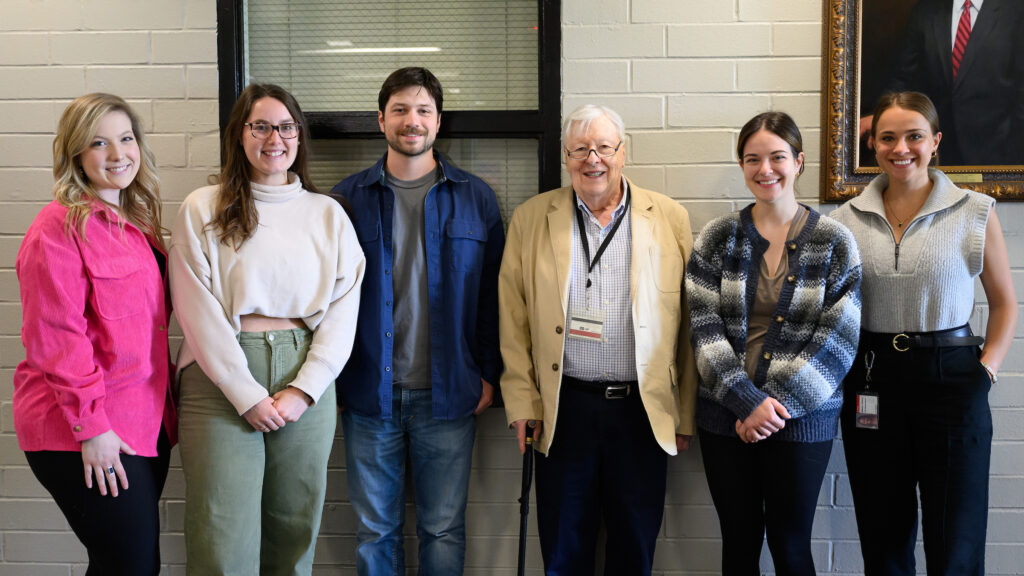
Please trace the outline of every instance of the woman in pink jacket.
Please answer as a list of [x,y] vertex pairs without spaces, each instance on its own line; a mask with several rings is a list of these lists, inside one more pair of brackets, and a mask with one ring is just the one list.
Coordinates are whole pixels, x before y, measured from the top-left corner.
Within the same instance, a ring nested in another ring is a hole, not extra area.
[[45,206],[31,225],[20,248],[16,265],[23,309],[22,338],[27,357],[15,371],[13,405],[18,441],[35,476],[52,495],[89,554],[88,576],[151,575],[159,574],[159,521],[157,505],[167,474],[169,453],[175,429],[173,405],[169,396],[169,364],[167,326],[170,311],[166,291],[166,254],[160,234],[160,204],[153,155],[146,146],[137,116],[123,99],[109,94],[88,94],[73,101],[61,116],[54,144],[55,201]]

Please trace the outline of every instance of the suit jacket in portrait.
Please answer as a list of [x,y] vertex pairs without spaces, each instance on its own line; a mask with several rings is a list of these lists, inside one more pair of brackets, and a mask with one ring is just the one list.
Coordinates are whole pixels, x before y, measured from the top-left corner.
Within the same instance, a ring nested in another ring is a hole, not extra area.
[[942,165],[1009,165],[1024,164],[1024,3],[1020,0],[984,0],[975,22],[955,81],[952,72],[952,20],[953,0],[922,0],[912,9],[893,85],[896,90],[915,90],[927,94],[937,106],[943,138],[939,151],[939,159]]
[[[572,263],[574,195],[570,186],[535,196],[516,209],[510,223],[499,279],[500,340],[505,369],[500,383],[509,423],[525,418],[544,421],[538,450],[546,454],[557,430],[557,414]],[[689,315],[683,290],[683,276],[693,243],[688,214],[674,199],[629,184],[632,196],[630,214],[632,233],[630,290],[640,396],[657,442],[668,454],[676,454],[675,434],[695,434],[694,412],[696,399],[697,374],[689,336]]]

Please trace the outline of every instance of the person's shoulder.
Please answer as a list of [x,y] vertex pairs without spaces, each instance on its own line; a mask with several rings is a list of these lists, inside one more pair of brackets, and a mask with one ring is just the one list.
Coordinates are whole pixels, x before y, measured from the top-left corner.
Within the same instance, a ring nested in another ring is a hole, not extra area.
[[818,213],[818,221],[816,227],[826,233],[831,234],[843,234],[848,233],[847,227],[837,219],[833,217],[836,211],[834,211],[828,214],[823,214],[815,210],[813,211]]
[[457,198],[465,198],[467,193],[474,202],[493,202],[496,208],[497,201],[495,192],[487,182],[478,176],[453,165],[442,156],[438,156],[438,161],[441,165],[445,181],[455,193]]
[[855,221],[861,217],[861,213],[853,207],[852,200],[843,203],[826,215],[823,215],[822,218],[827,218],[841,225],[845,228],[850,227]]
[[200,228],[214,218],[216,202],[220,189],[220,184],[213,184],[199,188],[188,194],[181,204],[173,231],[182,225],[194,229]]
[[741,225],[740,213],[735,211],[717,217],[708,222],[699,233],[697,241],[697,245],[703,251],[710,249],[717,249],[723,247],[727,241],[741,236],[743,229]]
[[571,208],[571,198],[572,190],[569,186],[551,190],[532,196],[517,207],[515,212],[525,215],[545,214],[555,203],[563,202]]
[[188,194],[182,203],[182,207],[196,208],[212,206],[215,201],[220,190],[220,184],[211,184],[199,188]]
[[688,213],[684,206],[677,200],[663,193],[633,185],[632,189],[635,196],[640,196],[645,197],[655,206],[661,211],[674,217],[688,217]]
[[330,192],[331,195],[347,195],[357,188],[366,186],[372,182],[379,181],[380,175],[381,160],[374,165],[346,177],[332,188]]
[[965,194],[966,200],[969,204],[986,208],[990,208],[995,204],[996,200],[992,197],[983,193],[967,189],[961,189]]
[[26,238],[37,235],[42,236],[68,236],[69,229],[66,224],[67,220],[68,208],[64,206],[55,200],[53,200],[44,206],[36,216],[26,232]]
[[856,242],[853,234],[845,224],[829,215],[820,215],[815,230],[815,234],[820,238],[829,242],[834,245],[845,248],[856,247]]

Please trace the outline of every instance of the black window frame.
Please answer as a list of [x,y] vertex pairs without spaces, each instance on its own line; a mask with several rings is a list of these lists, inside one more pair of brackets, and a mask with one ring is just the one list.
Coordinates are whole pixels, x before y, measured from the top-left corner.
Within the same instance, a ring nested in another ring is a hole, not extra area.
[[[538,143],[538,176],[539,192],[560,187],[561,177],[561,90],[560,45],[561,39],[560,0],[538,0],[538,110],[444,111],[442,124],[438,134],[439,138],[537,139]],[[217,0],[217,28],[219,91],[219,123],[222,136],[230,115],[231,108],[245,86],[243,0]],[[352,139],[383,138],[378,125],[377,115],[375,111],[306,112],[312,139]]]

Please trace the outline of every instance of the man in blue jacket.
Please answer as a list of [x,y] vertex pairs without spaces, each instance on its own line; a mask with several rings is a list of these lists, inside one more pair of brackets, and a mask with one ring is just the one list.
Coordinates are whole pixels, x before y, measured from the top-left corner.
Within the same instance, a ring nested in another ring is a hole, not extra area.
[[424,67],[398,69],[386,79],[379,94],[378,123],[389,145],[385,156],[371,168],[346,178],[331,191],[349,201],[354,226],[367,260],[353,354],[337,381],[344,408],[342,413],[350,500],[358,518],[357,570],[360,576],[405,574],[402,535],[405,505],[405,461],[410,460],[415,494],[420,573],[435,575],[462,574],[465,551],[465,512],[476,417],[491,404],[501,368],[498,340],[497,278],[504,244],[503,224],[494,191],[480,179],[453,166],[432,149],[441,119],[443,95],[439,80]]

